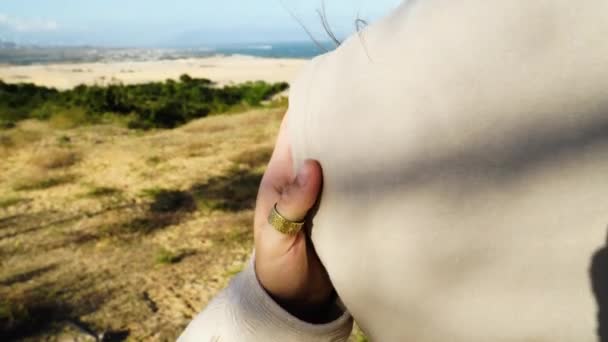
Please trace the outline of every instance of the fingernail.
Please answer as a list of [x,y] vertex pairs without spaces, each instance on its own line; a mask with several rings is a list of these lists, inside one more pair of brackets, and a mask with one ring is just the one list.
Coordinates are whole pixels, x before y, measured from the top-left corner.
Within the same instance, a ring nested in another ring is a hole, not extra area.
[[300,170],[296,178],[296,182],[299,187],[303,187],[308,183],[310,176],[310,168],[303,165],[300,169]]

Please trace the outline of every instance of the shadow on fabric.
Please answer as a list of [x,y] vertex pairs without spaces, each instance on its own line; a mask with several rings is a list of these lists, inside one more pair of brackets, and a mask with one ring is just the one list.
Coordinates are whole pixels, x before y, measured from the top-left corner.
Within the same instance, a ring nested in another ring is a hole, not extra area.
[[591,261],[590,274],[592,288],[597,305],[597,330],[598,340],[601,342],[608,342],[608,238],[606,244],[594,254]]

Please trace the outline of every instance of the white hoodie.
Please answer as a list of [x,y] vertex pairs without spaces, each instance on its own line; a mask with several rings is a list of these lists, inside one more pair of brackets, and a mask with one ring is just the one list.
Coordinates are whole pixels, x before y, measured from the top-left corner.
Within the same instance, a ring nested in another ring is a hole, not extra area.
[[[608,219],[608,0],[420,0],[403,3],[393,14],[348,39],[338,50],[313,60],[292,87],[289,114],[289,131],[296,170],[305,158],[319,159],[324,171],[324,188],[320,207],[314,219],[312,238],[316,249],[348,311],[374,341],[595,341],[608,327],[604,311],[599,315],[595,295],[605,311],[608,283],[608,253],[604,248]],[[347,313],[337,321],[324,326],[308,325],[275,308],[266,311],[243,303],[268,302],[272,299],[238,284],[258,284],[251,268],[233,282],[221,297],[230,296],[231,301],[215,300],[182,336],[182,341],[207,341],[213,335],[224,341],[317,341],[346,340],[351,322]],[[205,332],[204,326],[215,328],[212,334]]]

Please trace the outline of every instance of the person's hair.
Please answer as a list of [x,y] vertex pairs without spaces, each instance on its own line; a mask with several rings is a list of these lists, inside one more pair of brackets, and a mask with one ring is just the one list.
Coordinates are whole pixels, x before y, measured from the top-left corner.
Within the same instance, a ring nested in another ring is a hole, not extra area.
[[[330,25],[328,19],[326,10],[325,1],[321,0],[321,7],[316,10],[324,30],[329,38],[336,47],[340,46],[342,44],[342,40],[338,39]],[[324,52],[328,52],[328,49],[320,43],[299,17],[281,0],[281,3],[291,16],[301,27],[311,40],[320,50]],[[367,22],[359,17],[358,13],[355,22],[355,28],[356,32],[360,32],[366,25],[367,27]]]

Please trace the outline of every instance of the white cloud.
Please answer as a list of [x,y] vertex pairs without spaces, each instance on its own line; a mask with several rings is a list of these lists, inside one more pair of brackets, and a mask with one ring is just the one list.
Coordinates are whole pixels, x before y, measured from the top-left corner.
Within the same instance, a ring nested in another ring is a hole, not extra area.
[[0,27],[8,28],[13,31],[20,32],[45,32],[58,30],[59,26],[57,22],[52,20],[38,19],[28,19],[15,17],[8,15],[0,13]]

